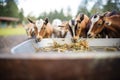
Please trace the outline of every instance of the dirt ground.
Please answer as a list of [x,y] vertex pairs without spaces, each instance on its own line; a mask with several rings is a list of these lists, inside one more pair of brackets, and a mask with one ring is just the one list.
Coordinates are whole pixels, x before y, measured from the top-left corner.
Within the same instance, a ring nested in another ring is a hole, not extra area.
[[25,35],[19,35],[15,36],[0,36],[0,54],[5,53],[12,53],[10,51],[12,50],[10,49],[22,42],[26,40],[27,40],[27,36]]

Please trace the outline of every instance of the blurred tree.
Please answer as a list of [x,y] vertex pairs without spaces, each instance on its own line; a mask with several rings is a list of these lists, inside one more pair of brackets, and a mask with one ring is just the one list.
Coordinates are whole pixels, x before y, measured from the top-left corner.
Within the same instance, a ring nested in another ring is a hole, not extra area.
[[4,0],[0,0],[0,16],[4,16],[6,14],[5,11],[6,1]]
[[24,15],[23,12],[24,14],[23,9],[21,9],[19,10],[17,6],[18,3],[19,5],[19,0],[0,0],[0,16],[11,17],[19,18],[21,20],[19,21],[21,24],[24,19]]
[[48,13],[45,12],[41,13],[37,19],[44,19],[46,16],[47,18],[47,14]]
[[0,0],[0,16],[14,17],[18,17],[19,15],[18,11],[19,11],[15,1],[16,1],[18,0],[13,1],[15,0]]
[[88,4],[88,0],[83,0],[81,1],[82,5],[81,3],[78,8],[77,14],[76,17],[79,13],[83,13],[89,16],[90,16],[90,14],[88,10],[86,5]]
[[90,12],[91,14],[92,15],[98,13],[102,13],[103,11],[103,0],[97,0],[93,6]]
[[[114,11],[120,11],[120,0],[81,0],[81,2],[82,4],[79,5],[77,14],[79,14],[79,13],[83,13],[89,16],[92,16],[93,14],[96,14],[98,12],[98,13],[102,13],[107,11],[113,11],[114,10]],[[93,7],[90,10],[88,10],[88,7],[90,6]],[[90,4],[92,3],[93,5]],[[88,6],[88,5],[90,5]]]
[[68,20],[72,19],[71,10],[70,6],[68,6],[67,11],[66,21],[67,20]]
[[90,16],[90,14],[86,7],[79,7],[79,11],[77,12],[77,16],[79,13],[83,13],[87,15],[88,16]]
[[69,5],[67,8],[67,15],[71,15],[71,9]]
[[45,17],[49,17],[48,18],[51,23],[54,19],[58,18],[56,19],[61,19],[62,21],[65,20],[69,20],[73,17],[70,15],[65,16],[64,11],[63,13],[63,9],[61,9],[59,13],[57,10],[51,11],[48,13],[45,12],[41,13],[39,17],[38,18],[38,19],[43,18],[41,19],[45,19]]
[[0,5],[4,6],[5,5],[6,5],[7,0],[0,0]]
[[6,10],[6,16],[11,17],[19,17],[18,8],[14,0],[8,0],[5,8]]
[[43,17],[46,18],[44,17],[48,17],[50,22],[52,22],[52,20],[53,20],[55,16],[53,12],[51,10],[46,16]]
[[57,18],[57,17],[62,20],[65,20],[65,15],[63,11],[63,8],[62,10],[61,8],[60,13],[57,13],[59,14],[55,17]]
[[105,4],[103,7],[103,11],[114,11],[112,10],[116,11],[120,11],[120,0],[107,0],[106,6]]
[[21,9],[19,13],[19,17],[20,21],[18,22],[23,23],[24,19],[24,15],[23,14],[24,12],[22,8]]

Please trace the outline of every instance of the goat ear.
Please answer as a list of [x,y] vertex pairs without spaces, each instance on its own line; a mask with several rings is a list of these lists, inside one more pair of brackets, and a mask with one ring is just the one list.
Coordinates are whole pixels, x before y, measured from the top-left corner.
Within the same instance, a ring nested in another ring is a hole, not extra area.
[[27,18],[29,22],[34,24],[36,23],[29,18]]
[[49,23],[48,22],[48,18],[45,18],[45,24]]
[[81,22],[84,18],[84,14],[82,14],[84,13],[80,14],[80,20]]

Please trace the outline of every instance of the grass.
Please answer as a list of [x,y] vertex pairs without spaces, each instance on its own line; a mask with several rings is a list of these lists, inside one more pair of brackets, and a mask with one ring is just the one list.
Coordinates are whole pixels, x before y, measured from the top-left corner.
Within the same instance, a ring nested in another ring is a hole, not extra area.
[[26,32],[24,28],[23,27],[19,27],[13,28],[9,27],[7,28],[0,28],[0,36],[5,36],[18,35],[26,35]]

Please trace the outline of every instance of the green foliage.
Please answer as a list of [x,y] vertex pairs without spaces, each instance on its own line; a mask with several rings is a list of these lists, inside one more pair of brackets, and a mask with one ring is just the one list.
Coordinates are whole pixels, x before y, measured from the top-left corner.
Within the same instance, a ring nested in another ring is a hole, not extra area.
[[97,0],[93,6],[90,12],[92,16],[93,15],[97,13],[102,13],[103,11],[102,7],[103,5],[103,1],[101,0]]
[[4,16],[6,14],[5,11],[6,11],[5,8],[5,3],[2,1],[0,1],[0,16]]
[[20,21],[18,22],[22,23],[24,20],[24,14],[23,16],[24,13],[22,8],[19,13],[19,17]]
[[57,11],[57,10],[49,12],[49,13],[44,12],[40,14],[41,15],[37,18],[40,19],[40,18],[45,19],[47,17],[48,17],[50,22],[52,22],[54,18],[55,20],[57,18],[63,20],[61,21],[68,20],[72,19],[72,17],[69,13],[66,17],[63,11],[63,10],[62,8],[60,12]]
[[4,2],[3,0],[3,2],[0,6],[0,14],[1,12],[0,16],[14,17],[18,17],[19,16],[18,13],[18,8],[15,2],[13,1],[15,0],[8,0]]
[[[97,13],[102,13],[108,11],[114,11],[112,10],[116,11],[120,11],[120,0],[82,0],[81,3],[83,3],[79,5],[77,15],[79,13],[83,13],[89,16],[89,17]],[[89,2],[93,2],[94,4],[91,10],[89,11],[87,8],[89,7],[85,5],[88,5]]]
[[88,11],[86,7],[79,7],[76,17],[79,13],[83,13],[89,16],[90,16],[90,12]]
[[88,2],[88,0],[82,0],[81,3],[83,3],[78,6],[78,10],[76,16],[80,13],[83,13],[89,16],[90,15],[89,11],[88,11],[86,6]]
[[103,11],[111,11],[115,10],[116,11],[120,11],[120,0],[107,0],[107,4],[103,6]]
[[[94,14],[98,12],[98,13],[102,13],[107,11],[111,11],[115,10],[116,11],[120,11],[120,0],[81,0],[81,3],[83,3],[78,6],[78,10],[76,15],[80,14],[78,13],[83,13],[89,16],[89,17]],[[0,16],[13,17],[19,18],[21,20],[18,22],[22,23],[23,21],[27,21],[27,19],[25,19],[23,13],[24,15],[24,13],[23,9],[21,9],[19,10],[17,6],[17,5],[19,2],[19,0],[0,0]],[[45,12],[41,13],[39,17],[38,18],[38,19],[43,18],[41,19],[45,19],[45,16],[46,18],[47,16],[52,23],[52,20],[57,18],[63,20],[61,21],[68,20],[72,19],[72,16],[70,7],[68,7],[67,12],[67,14],[64,14],[64,12],[62,8],[60,11],[55,10],[53,11],[48,12],[50,13]],[[91,10],[88,10],[88,6],[89,8],[88,4],[91,2],[96,3],[94,4],[93,5]],[[35,18],[37,17],[28,15],[27,17],[32,18],[33,20],[37,19]]]
[[19,12],[19,10],[16,3],[18,3],[18,0],[4,0],[0,1],[0,16],[11,17],[19,18],[21,20],[19,22],[21,23],[23,21],[24,17],[23,13],[23,9],[22,8]]
[[13,1],[15,0],[8,0],[7,3],[8,4],[4,7],[6,7],[5,10],[6,8],[6,13],[10,13],[8,14],[6,14],[6,16],[11,17],[18,17],[19,13],[18,15],[18,8],[15,2]]

